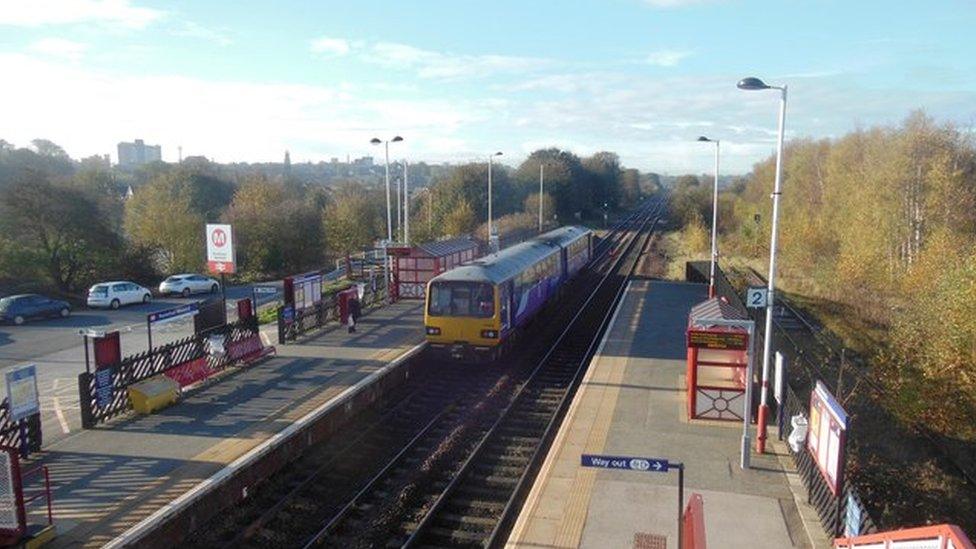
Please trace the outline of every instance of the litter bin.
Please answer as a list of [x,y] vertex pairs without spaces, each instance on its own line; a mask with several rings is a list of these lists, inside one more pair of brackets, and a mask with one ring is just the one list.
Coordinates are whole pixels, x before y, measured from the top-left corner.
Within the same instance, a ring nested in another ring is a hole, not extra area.
[[794,453],[799,453],[802,449],[806,441],[808,429],[808,420],[802,413],[791,417],[792,430],[788,438],[788,442],[791,449]]
[[350,300],[356,298],[358,293],[356,287],[354,286],[341,291],[337,293],[340,317],[340,323],[344,325],[348,325],[350,309],[349,304]]

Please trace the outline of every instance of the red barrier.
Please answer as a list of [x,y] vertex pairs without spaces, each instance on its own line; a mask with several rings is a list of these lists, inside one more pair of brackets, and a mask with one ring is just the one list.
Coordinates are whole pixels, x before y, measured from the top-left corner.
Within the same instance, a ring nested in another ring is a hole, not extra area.
[[693,493],[690,497],[682,518],[682,529],[684,549],[706,549],[706,539],[704,521],[703,501],[701,495]]

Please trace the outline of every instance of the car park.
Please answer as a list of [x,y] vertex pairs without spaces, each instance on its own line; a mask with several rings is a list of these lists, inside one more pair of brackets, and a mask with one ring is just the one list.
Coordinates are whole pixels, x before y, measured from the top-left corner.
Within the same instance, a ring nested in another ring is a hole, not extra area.
[[89,289],[87,303],[89,307],[98,308],[107,307],[115,310],[124,305],[140,303],[149,303],[153,298],[150,290],[132,282],[126,281],[113,281],[94,285]]
[[219,282],[211,278],[198,274],[188,274],[171,275],[159,285],[159,294],[164,295],[177,294],[187,298],[194,293],[217,293],[220,289]]
[[0,298],[0,322],[8,322],[19,326],[32,319],[56,317],[68,317],[71,312],[70,304],[66,301],[49,298],[38,294],[22,294]]

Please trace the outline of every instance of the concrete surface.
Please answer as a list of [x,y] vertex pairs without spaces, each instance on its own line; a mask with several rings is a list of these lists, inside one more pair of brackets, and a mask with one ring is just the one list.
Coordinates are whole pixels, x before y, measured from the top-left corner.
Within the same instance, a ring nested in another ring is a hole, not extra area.
[[123,419],[92,430],[79,431],[50,446],[35,461],[49,466],[54,493],[55,519],[59,534],[53,546],[100,546],[312,410],[379,369],[423,340],[421,302],[403,302],[373,311],[357,326],[358,334],[347,334],[344,328],[334,328],[307,339],[302,344],[278,346],[279,356],[232,374],[196,392],[174,406],[153,415]]
[[633,547],[637,533],[666,536],[668,547],[677,548],[678,471],[666,473],[596,470],[579,466],[581,453],[660,458],[685,464],[685,501],[695,491],[703,496],[707,546],[727,548],[767,548],[810,547],[786,475],[776,454],[752,455],[752,468],[744,471],[738,466],[742,423],[688,420],[685,401],[685,331],[689,309],[707,297],[704,285],[639,280],[632,282],[597,355],[591,364],[508,541],[508,547]]

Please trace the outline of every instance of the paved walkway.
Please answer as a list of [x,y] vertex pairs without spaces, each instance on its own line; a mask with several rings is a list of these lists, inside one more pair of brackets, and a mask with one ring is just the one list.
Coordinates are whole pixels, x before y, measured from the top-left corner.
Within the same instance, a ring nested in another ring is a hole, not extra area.
[[668,547],[677,548],[677,471],[665,474],[599,470],[579,466],[581,453],[664,458],[685,464],[685,498],[695,491],[703,496],[708,547],[765,548],[811,547],[778,455],[753,455],[751,470],[739,469],[740,423],[688,420],[685,401],[685,330],[690,307],[706,298],[706,286],[682,283],[633,281],[597,356],[593,361],[549,453],[508,542],[509,547],[555,547],[631,548],[639,538],[646,543],[654,536],[665,536]]
[[332,329],[297,344],[278,346],[278,356],[237,372],[199,390],[181,402],[154,415],[128,418],[91,430],[81,431],[46,447],[39,460],[49,466],[54,491],[55,519],[59,533],[54,546],[101,546],[281,430],[381,368],[423,340],[421,302],[403,302],[373,311],[362,319],[355,334],[347,334],[344,328]]

